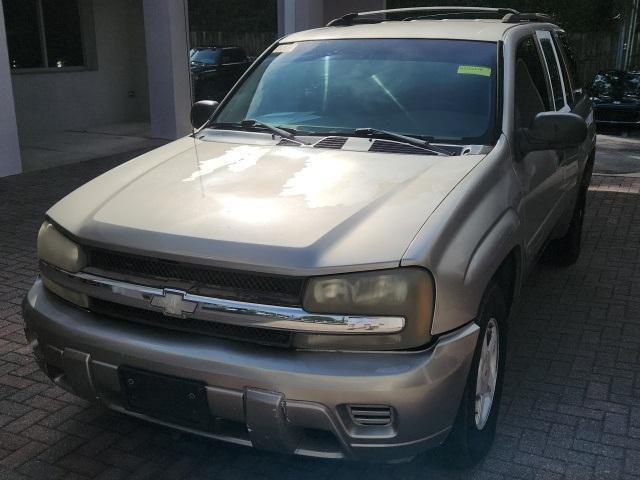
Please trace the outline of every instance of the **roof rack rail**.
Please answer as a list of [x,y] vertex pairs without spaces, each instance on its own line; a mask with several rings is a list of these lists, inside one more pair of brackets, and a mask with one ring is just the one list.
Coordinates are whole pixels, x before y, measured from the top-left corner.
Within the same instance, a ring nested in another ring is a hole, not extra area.
[[418,12],[426,13],[420,17],[435,17],[446,18],[450,16],[455,18],[464,15],[470,15],[475,13],[481,15],[495,15],[495,18],[505,18],[510,15],[516,15],[520,13],[513,9],[505,8],[471,7],[453,6],[451,7],[421,7],[390,9],[370,11],[355,13],[349,13],[341,17],[335,19],[328,23],[327,26],[347,26],[366,23],[366,24],[383,22],[383,19],[377,18],[359,18],[368,16],[403,13]]
[[506,15],[502,20],[503,23],[518,23],[527,21],[532,22],[536,22],[555,23],[552,17],[548,15],[540,13],[511,13]]
[[326,26],[348,26],[358,24],[366,24],[379,23],[386,20],[383,18],[372,18],[370,16],[403,13],[418,12],[423,13],[419,16],[403,18],[403,20],[413,20],[429,18],[492,18],[501,19],[503,23],[538,22],[543,22],[554,23],[553,18],[545,14],[539,13],[522,13],[510,8],[467,7],[461,6],[451,6],[449,7],[420,7],[379,10],[355,13],[349,13],[343,16],[330,21]]

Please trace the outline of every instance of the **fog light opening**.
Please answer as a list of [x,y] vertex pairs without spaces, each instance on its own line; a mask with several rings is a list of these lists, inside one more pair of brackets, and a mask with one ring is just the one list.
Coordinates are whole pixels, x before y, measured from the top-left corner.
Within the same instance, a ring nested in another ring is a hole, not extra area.
[[391,425],[393,421],[393,411],[390,406],[378,405],[349,405],[348,410],[352,420],[356,425],[370,427],[374,426],[378,427]]

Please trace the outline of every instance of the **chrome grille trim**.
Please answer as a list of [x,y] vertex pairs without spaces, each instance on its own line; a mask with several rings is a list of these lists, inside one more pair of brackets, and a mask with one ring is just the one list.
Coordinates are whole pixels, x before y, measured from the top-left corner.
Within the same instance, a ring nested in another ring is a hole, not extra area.
[[[97,299],[163,313],[167,316],[177,317],[176,322],[181,318],[194,318],[202,320],[259,328],[285,330],[293,332],[325,334],[387,334],[400,332],[405,326],[405,317],[365,316],[314,314],[307,312],[301,308],[251,303],[191,294],[174,290],[149,287],[106,278],[87,273],[69,273],[42,262],[40,266],[42,275],[65,288]],[[181,305],[185,305],[180,314],[173,303],[168,313],[166,303],[158,300],[178,293],[182,296]]]

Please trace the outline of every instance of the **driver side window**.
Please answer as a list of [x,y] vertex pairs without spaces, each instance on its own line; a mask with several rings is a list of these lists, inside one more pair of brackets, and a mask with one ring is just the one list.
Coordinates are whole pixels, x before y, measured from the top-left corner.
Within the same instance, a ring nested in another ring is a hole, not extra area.
[[532,121],[538,113],[551,110],[546,75],[534,38],[530,36],[521,41],[517,48],[514,91],[515,95],[515,128],[528,128]]

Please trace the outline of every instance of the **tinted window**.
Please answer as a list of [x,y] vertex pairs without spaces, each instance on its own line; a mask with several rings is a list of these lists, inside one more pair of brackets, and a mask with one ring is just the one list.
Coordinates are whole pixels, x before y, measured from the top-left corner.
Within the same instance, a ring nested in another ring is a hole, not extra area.
[[12,69],[23,68],[43,67],[42,48],[41,50],[38,16],[38,6],[36,0],[3,0],[4,12],[10,65]]
[[552,92],[555,108],[557,110],[563,109],[565,102],[562,80],[551,39],[546,37],[539,38],[551,81]]
[[222,60],[223,63],[238,63],[242,62],[246,60],[246,56],[242,50],[237,48],[232,49],[228,49],[224,50]]
[[190,60],[195,63],[210,64],[218,64],[220,59],[220,50],[212,48],[207,48],[203,49],[193,49],[191,53]]
[[27,68],[64,67],[84,65],[84,60],[80,19],[77,0],[3,0],[10,66],[14,69]]
[[372,127],[409,135],[434,137],[446,141],[482,144],[493,141],[494,127],[497,44],[488,42],[440,40],[373,39],[358,40],[309,41],[278,46],[257,68],[222,109],[217,122],[237,122],[249,118],[313,133],[333,131],[349,133],[356,128]]
[[553,41],[560,65],[563,83],[565,97],[567,102],[571,106],[573,106],[573,94],[571,85],[572,85],[571,78],[570,80],[566,63],[564,58],[559,47],[559,45],[555,38]]
[[543,111],[551,110],[549,99],[548,87],[546,74],[537,48],[533,37],[528,37],[519,44],[516,55],[517,60],[522,61],[527,68],[527,72],[530,76],[536,88],[538,94],[543,104]]
[[84,62],[81,36],[80,19],[76,0],[41,0],[47,51],[48,67],[82,66]]
[[516,128],[528,127],[537,113],[550,110],[546,76],[541,59],[532,36],[519,43],[516,56],[515,85],[514,89],[515,97],[515,118]]
[[566,62],[567,69],[568,73],[571,83],[576,89],[583,85],[578,81],[577,70],[577,63],[575,59],[575,56],[571,47],[566,32],[557,32],[557,37],[559,41],[560,47],[564,55]]

